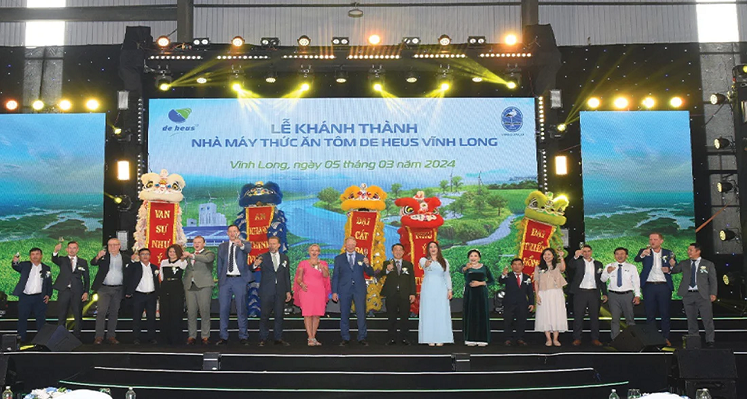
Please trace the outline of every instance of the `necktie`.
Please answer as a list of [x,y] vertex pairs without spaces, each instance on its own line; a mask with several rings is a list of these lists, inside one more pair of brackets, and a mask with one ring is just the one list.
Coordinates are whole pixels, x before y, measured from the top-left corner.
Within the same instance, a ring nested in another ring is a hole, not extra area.
[[617,286],[620,287],[622,286],[623,264],[618,264],[617,279]]
[[353,270],[354,266],[355,258],[354,254],[350,253],[348,255],[348,259],[351,270]]
[[695,288],[696,286],[696,263],[693,259],[693,261],[691,261],[691,273],[690,286],[691,288]]
[[72,272],[74,273],[76,269],[76,266],[77,262],[75,262],[75,257],[70,257],[71,266],[72,268]]
[[398,274],[401,274],[401,261],[398,260],[396,263],[397,264]]
[[272,256],[273,266],[276,272],[278,269],[279,265],[279,261],[277,258],[278,254],[277,253],[273,253]]
[[516,273],[517,282],[517,286],[521,287],[521,274]]
[[234,268],[235,257],[234,246],[231,242],[229,245],[229,257],[228,268],[228,272],[233,272]]

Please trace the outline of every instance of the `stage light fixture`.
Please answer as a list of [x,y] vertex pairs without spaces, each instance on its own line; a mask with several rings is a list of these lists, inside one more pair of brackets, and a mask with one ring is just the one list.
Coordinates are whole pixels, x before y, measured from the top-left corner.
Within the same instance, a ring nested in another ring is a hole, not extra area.
[[413,72],[411,71],[407,73],[406,78],[406,82],[409,83],[416,83],[418,80],[418,76]]
[[99,104],[98,100],[94,99],[88,99],[85,104],[86,108],[90,111],[95,111],[99,108],[100,104]]
[[368,43],[372,45],[379,45],[381,42],[381,38],[379,35],[375,34],[368,36]]
[[306,35],[301,35],[297,40],[297,42],[298,46],[303,47],[307,47],[310,45],[311,41],[311,39]]
[[231,41],[231,45],[236,48],[238,48],[244,45],[245,41],[244,40],[241,36],[235,36]]
[[44,102],[40,100],[35,100],[32,104],[32,109],[39,111],[43,109],[44,107]]
[[117,161],[117,180],[122,181],[126,181],[130,180],[130,162],[128,161]]
[[273,71],[269,71],[265,78],[265,81],[268,83],[275,83],[277,80],[277,73]]
[[203,84],[207,83],[208,80],[207,77],[203,76],[201,76],[197,78],[196,81],[198,84]]
[[72,107],[72,103],[68,100],[66,99],[62,99],[58,104],[59,109],[63,111],[69,111]]
[[747,65],[737,65],[732,69],[733,77],[734,82],[740,86],[740,87],[744,87],[747,82]]
[[348,37],[333,37],[332,40],[332,44],[336,46],[340,45],[345,46],[349,45],[350,43],[350,41]]
[[565,132],[567,129],[567,125],[565,123],[561,123],[557,125],[556,128],[558,132]]
[[447,46],[451,44],[451,39],[448,35],[444,34],[439,37],[438,42],[441,46]]
[[725,138],[721,137],[714,139],[714,145],[715,149],[719,149],[717,150],[728,148],[732,145],[731,141]]
[[655,105],[655,101],[653,97],[646,97],[642,102],[643,107],[647,108],[645,109],[650,109],[654,107]]
[[506,84],[507,88],[512,90],[517,88],[518,86],[516,82],[512,81],[508,81]]
[[357,5],[359,3],[354,3],[354,8],[348,11],[348,16],[351,18],[361,18],[363,15],[363,11],[358,8]]
[[348,76],[347,72],[346,72],[342,70],[339,70],[335,72],[335,81],[338,83],[342,84],[347,82]]
[[242,74],[240,70],[233,70],[231,76],[229,77],[228,84],[230,88],[234,91],[238,92],[242,91],[244,86],[244,82]]
[[374,82],[372,86],[373,90],[379,92],[383,91],[383,84],[380,82]]
[[568,174],[567,160],[567,156],[561,155],[557,156],[555,156],[555,174],[558,175],[563,175],[563,176]]
[[15,111],[18,107],[18,102],[14,100],[8,100],[5,104],[5,108],[9,111]]
[[192,42],[193,47],[204,47],[209,45],[211,43],[210,42],[209,38],[194,38]]
[[680,97],[673,97],[670,101],[670,105],[675,108],[678,108],[682,106],[684,102],[682,98]]
[[479,76],[475,76],[471,78],[472,81],[476,83],[479,83],[483,81],[483,78]]
[[727,96],[723,94],[717,93],[712,93],[710,97],[710,103],[713,105],[717,105],[725,103],[727,100]]
[[308,83],[302,83],[299,89],[301,92],[305,92],[309,90],[310,90],[310,84]]
[[112,130],[114,135],[118,136],[121,135],[122,131],[122,129],[118,127],[114,127]]
[[157,38],[156,44],[163,49],[164,48],[170,45],[170,39],[166,36],[161,36]]
[[112,198],[113,202],[118,205],[117,206],[118,210],[122,212],[128,211],[132,207],[132,203],[129,196],[125,195],[119,195],[117,196],[113,196]]
[[517,44],[518,40],[517,36],[513,34],[509,34],[505,36],[504,41],[505,44],[512,46],[516,44]]
[[721,229],[719,233],[719,237],[721,241],[729,241],[735,239],[737,235],[735,231],[728,229]]
[[402,42],[407,46],[417,46],[421,44],[421,40],[420,37],[403,37]]
[[263,47],[270,48],[274,48],[280,46],[280,42],[279,38],[275,37],[262,37],[260,40],[260,45]]
[[169,72],[165,70],[158,70],[155,80],[155,84],[158,89],[162,91],[166,91],[170,89],[171,85],[173,79]]
[[484,36],[468,36],[468,38],[467,42],[469,46],[480,46],[485,44],[486,42],[486,37]]
[[619,97],[614,100],[613,104],[615,108],[619,109],[623,109],[627,108],[629,103],[627,99],[624,97]]
[[601,103],[600,99],[596,97],[590,97],[587,102],[587,106],[592,109],[595,109],[599,107]]
[[717,191],[721,193],[727,193],[733,190],[735,186],[732,182],[726,180],[722,180],[717,183]]

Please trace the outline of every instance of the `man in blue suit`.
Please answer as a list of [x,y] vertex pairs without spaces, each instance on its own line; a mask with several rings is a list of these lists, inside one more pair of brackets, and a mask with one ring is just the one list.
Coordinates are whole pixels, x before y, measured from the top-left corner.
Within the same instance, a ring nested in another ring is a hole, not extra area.
[[288,255],[279,252],[281,244],[279,237],[274,236],[268,238],[269,251],[260,255],[255,259],[254,268],[261,268],[261,278],[259,292],[261,310],[260,323],[260,339],[259,346],[266,346],[269,335],[269,322],[270,314],[274,313],[274,345],[290,346],[290,344],[282,339],[284,312],[285,303],[291,301],[290,266]]
[[661,319],[661,332],[665,339],[667,346],[672,346],[669,340],[670,326],[670,305],[673,285],[670,268],[676,266],[676,260],[671,250],[660,248],[664,240],[662,233],[650,233],[649,238],[649,246],[640,250],[635,258],[635,262],[641,262],[643,266],[640,276],[640,281],[648,324],[656,325],[657,310]]
[[375,272],[366,257],[356,251],[357,240],[349,236],[344,242],[345,252],[335,257],[332,281],[332,300],[340,303],[341,320],[340,324],[342,340],[340,346],[348,346],[350,339],[349,320],[351,304],[355,302],[358,330],[357,338],[360,345],[369,346],[366,340],[367,330],[365,317],[367,288],[364,276],[364,271],[370,276],[374,276]]
[[215,345],[228,345],[228,326],[232,299],[235,299],[239,329],[239,337],[241,345],[248,345],[248,337],[247,294],[247,285],[255,280],[247,264],[247,257],[252,248],[250,243],[241,241],[239,228],[235,225],[230,225],[227,231],[230,241],[219,244],[217,270],[219,286],[220,328],[220,339]]
[[19,297],[18,306],[19,317],[18,322],[18,334],[22,342],[26,342],[27,324],[29,316],[33,312],[36,323],[37,332],[43,327],[46,322],[46,315],[47,305],[52,294],[52,287],[51,268],[41,262],[42,256],[42,250],[38,248],[32,248],[29,252],[30,261],[21,262],[18,253],[13,257],[12,268],[21,274],[20,278],[12,294]]

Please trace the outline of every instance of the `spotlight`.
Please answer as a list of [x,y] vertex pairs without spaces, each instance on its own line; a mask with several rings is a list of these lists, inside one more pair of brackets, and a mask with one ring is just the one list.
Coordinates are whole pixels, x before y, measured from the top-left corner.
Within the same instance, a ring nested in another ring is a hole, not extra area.
[[418,77],[417,76],[414,72],[411,71],[407,73],[406,78],[406,82],[409,83],[415,83],[418,81]]
[[486,44],[486,40],[485,36],[469,36],[467,41],[468,45],[473,46],[478,46]]
[[299,89],[301,92],[305,92],[309,90],[310,88],[310,84],[308,83],[302,83]]
[[379,35],[375,34],[368,36],[368,43],[372,45],[379,45],[381,42],[381,38]]
[[299,70],[299,74],[301,78],[301,85],[299,88],[300,91],[303,92],[310,90],[313,77],[313,73],[311,65],[301,65]]
[[444,79],[439,82],[439,90],[443,92],[447,91],[451,88],[451,84],[449,80],[448,79]]
[[380,92],[383,91],[383,84],[379,82],[375,83],[374,83],[372,87],[374,91]]
[[58,104],[59,109],[63,111],[68,111],[72,108],[72,104],[69,100],[65,99],[62,99]]
[[[557,156],[555,156],[555,174],[558,175],[567,175],[568,173],[567,160],[567,156],[561,155]],[[559,124],[558,129],[559,130],[560,125]]]
[[654,107],[655,106],[655,102],[654,98],[650,97],[646,97],[642,102],[642,104],[646,109],[650,109]]
[[233,47],[238,48],[244,45],[245,41],[244,40],[241,36],[235,36],[231,41],[231,43]]
[[444,34],[439,37],[438,42],[441,46],[447,46],[451,43],[451,39],[448,35]]
[[170,39],[166,36],[160,36],[156,41],[156,43],[159,47],[164,48],[170,45]]
[[113,134],[118,136],[121,135],[122,131],[122,129],[117,127],[114,127],[113,130]]
[[242,90],[242,85],[239,83],[233,83],[231,86],[232,90],[238,92]]
[[168,73],[167,71],[163,70],[159,70],[157,75],[155,79],[155,83],[157,88],[162,91],[166,91],[170,89],[172,81],[172,77]]
[[18,107],[18,102],[14,100],[8,100],[5,104],[6,109],[9,111],[13,111],[17,109]]
[[270,48],[274,48],[280,46],[280,42],[279,38],[275,37],[262,37],[260,40],[260,45],[263,47]]
[[132,203],[129,197],[130,196],[124,195],[113,196],[112,198],[115,204],[117,204],[118,210],[122,212],[128,211],[132,206]]
[[601,103],[600,99],[596,97],[591,97],[593,98],[589,98],[587,102],[587,106],[592,109],[595,109],[599,107]]
[[130,162],[125,160],[126,161],[117,161],[117,180],[121,181],[125,181],[130,180]]
[[744,87],[744,84],[747,83],[747,65],[736,65],[732,70],[734,82],[740,85],[740,87]]
[[311,40],[308,36],[304,35],[301,35],[297,40],[297,42],[298,46],[303,47],[307,47],[310,45],[311,41]]
[[717,184],[717,191],[721,193],[727,193],[733,190],[734,188],[734,184],[728,181],[724,180],[723,181],[719,181]]
[[342,70],[339,70],[335,72],[335,78],[336,82],[341,84],[347,82],[347,78],[348,76],[347,72],[346,72]]
[[234,70],[232,74],[229,78],[229,82],[228,83],[230,88],[236,92],[240,92],[243,88],[244,84],[241,72],[240,71],[236,71]]
[[406,46],[417,46],[421,44],[421,40],[420,37],[404,37],[402,41]]
[[100,104],[99,103],[96,99],[90,99],[86,101],[85,105],[88,110],[93,111],[97,110],[98,109]]
[[675,108],[678,108],[682,106],[683,105],[683,101],[681,97],[673,97],[670,101],[670,105]]
[[207,83],[208,79],[204,76],[201,76],[197,78],[196,81],[198,84],[203,84]]
[[265,78],[265,81],[268,83],[275,83],[277,80],[277,73],[273,71],[269,71]]
[[516,44],[517,44],[518,40],[517,36],[513,34],[509,34],[505,36],[504,40],[505,44],[512,46]]
[[719,233],[719,237],[721,241],[729,241],[735,239],[737,235],[733,230],[727,229],[721,229]]
[[209,45],[211,43],[210,42],[209,38],[194,38],[192,42],[193,47],[205,47]]
[[517,88],[517,83],[513,81],[508,81],[506,84],[507,88],[511,89],[512,90]]
[[345,46],[349,45],[350,41],[348,37],[333,37],[332,40],[332,44],[336,46],[339,45]]
[[626,98],[622,97],[619,97],[615,99],[613,103],[616,109],[624,109],[628,107],[628,101]]
[[348,11],[348,16],[351,18],[361,18],[363,15],[363,11],[361,10],[356,6],[354,8]]
[[44,107],[44,102],[40,100],[35,100],[32,104],[32,108],[37,111],[39,111],[43,109]]
[[473,76],[471,80],[476,83],[479,83],[483,81],[483,78],[478,76]]
[[717,93],[713,93],[710,97],[710,103],[713,105],[718,105],[727,102],[727,96],[723,94]]
[[562,132],[566,131],[567,127],[568,126],[564,123],[561,123],[557,125],[556,128],[558,132]]
[[732,143],[728,139],[721,137],[720,137],[714,140],[714,147],[717,149],[723,149],[728,148],[730,147]]

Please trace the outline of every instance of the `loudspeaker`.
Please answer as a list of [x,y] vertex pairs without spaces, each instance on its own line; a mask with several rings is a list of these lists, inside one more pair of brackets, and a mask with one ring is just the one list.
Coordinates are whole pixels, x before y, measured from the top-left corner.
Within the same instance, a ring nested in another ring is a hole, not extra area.
[[1,343],[2,347],[0,351],[4,352],[19,351],[19,338],[17,334],[3,334]]
[[220,370],[221,366],[220,367],[220,362],[221,354],[217,352],[207,352],[203,354],[203,371],[211,371]]
[[653,350],[666,345],[666,339],[660,334],[655,326],[646,324],[634,325],[628,327],[624,330],[612,341],[611,346],[620,351],[639,352],[646,350]]
[[455,353],[451,355],[452,359],[452,370],[456,372],[470,372],[470,354],[466,353]]
[[700,335],[686,335],[684,336],[683,337],[683,349],[691,350],[696,349],[701,349],[702,347],[701,339]]
[[536,95],[542,95],[545,91],[557,88],[557,75],[562,65],[561,53],[558,48],[552,27],[549,25],[526,25],[522,31],[524,45],[527,50],[533,54],[531,61],[531,65],[530,72],[532,77],[533,91]]
[[9,356],[0,353],[0,386],[2,387],[15,385],[17,379],[17,375],[13,359]]
[[45,324],[42,328],[36,335],[32,341],[34,345],[46,347],[49,351],[56,352],[68,352],[82,345],[81,341],[79,340],[64,327],[51,324]]
[[669,377],[670,390],[679,395],[686,395],[694,399],[697,390],[701,388],[708,388],[713,398],[724,399],[737,399],[736,388],[737,371],[735,358],[732,350],[700,349],[694,350],[677,350],[674,354]]

